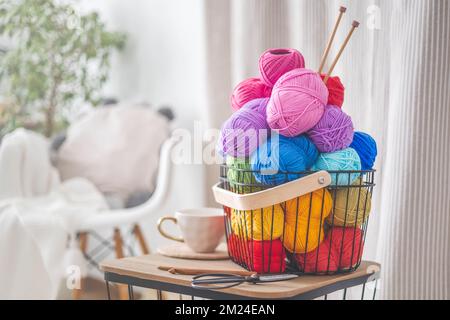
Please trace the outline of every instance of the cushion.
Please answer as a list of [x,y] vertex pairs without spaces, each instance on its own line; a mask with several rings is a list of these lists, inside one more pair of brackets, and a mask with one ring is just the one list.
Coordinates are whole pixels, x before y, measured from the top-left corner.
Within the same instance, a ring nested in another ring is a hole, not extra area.
[[57,157],[57,167],[63,180],[75,177],[85,177],[95,184],[99,190],[105,194],[119,196],[125,203],[131,194],[138,192],[146,192],[150,193],[154,191],[159,159],[159,154],[162,143],[169,137],[169,122],[165,117],[149,108],[140,106],[118,106],[116,107],[104,107],[95,109],[79,121],[71,125],[67,133],[66,139],[60,148]]

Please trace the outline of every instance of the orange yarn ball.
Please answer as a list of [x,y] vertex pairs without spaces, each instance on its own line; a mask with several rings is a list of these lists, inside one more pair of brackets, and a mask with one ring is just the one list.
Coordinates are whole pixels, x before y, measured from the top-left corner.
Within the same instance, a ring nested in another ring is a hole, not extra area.
[[283,236],[283,243],[286,249],[291,252],[300,253],[310,252],[316,249],[322,241],[324,237],[324,221],[330,213],[332,208],[332,198],[329,192],[325,189],[321,189],[314,192],[286,202],[286,207],[285,224]]

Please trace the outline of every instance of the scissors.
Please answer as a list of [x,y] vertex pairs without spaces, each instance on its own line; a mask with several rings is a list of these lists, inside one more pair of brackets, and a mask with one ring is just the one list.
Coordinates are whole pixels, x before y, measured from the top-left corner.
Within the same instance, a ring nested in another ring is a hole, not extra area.
[[198,289],[224,289],[234,287],[244,283],[253,283],[251,284],[266,283],[285,281],[290,280],[298,277],[298,275],[292,274],[285,274],[263,275],[254,274],[247,276],[228,274],[216,273],[218,274],[201,274],[193,277],[191,283],[191,287]]

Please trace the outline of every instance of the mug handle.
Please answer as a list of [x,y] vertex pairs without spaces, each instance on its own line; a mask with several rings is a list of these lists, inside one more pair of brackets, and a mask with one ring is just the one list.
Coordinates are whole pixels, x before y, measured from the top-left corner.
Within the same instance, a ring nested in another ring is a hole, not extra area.
[[174,222],[173,223],[177,224],[177,219],[174,217],[163,217],[159,219],[157,223],[157,227],[160,234],[164,237],[168,238],[168,239],[180,242],[184,242],[184,239],[180,237],[176,237],[172,236],[165,232],[162,228],[162,224],[165,220],[169,220]]

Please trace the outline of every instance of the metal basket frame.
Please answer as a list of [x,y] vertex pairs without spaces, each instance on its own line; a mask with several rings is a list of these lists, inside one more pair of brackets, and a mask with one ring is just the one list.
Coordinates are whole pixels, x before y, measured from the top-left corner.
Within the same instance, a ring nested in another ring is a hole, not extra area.
[[[325,234],[330,233],[330,246],[332,241],[335,221],[336,197],[338,190],[347,190],[344,224],[344,228],[354,228],[350,266],[341,268],[345,230],[342,236],[339,261],[337,270],[330,270],[331,253],[328,254],[328,267],[324,270],[318,271],[318,263],[319,255],[316,254],[315,271],[303,271],[294,258],[294,254],[286,250],[286,267],[284,271],[281,262],[279,270],[270,270],[271,260],[276,258],[283,259],[283,257],[272,257],[273,232],[275,209],[277,202],[271,203],[272,209],[272,216],[270,238],[266,239],[262,238],[262,252],[264,252],[265,240],[270,243],[268,258],[268,269],[260,273],[280,273],[285,272],[302,274],[327,275],[352,272],[359,267],[366,237],[369,218],[366,211],[368,199],[372,198],[374,183],[375,170],[347,171],[329,171],[328,174],[335,176],[337,182],[343,175],[348,177],[348,183],[344,185],[331,184],[331,177],[320,180],[318,185],[308,192],[301,190],[302,181],[306,182],[319,173],[314,171],[296,172],[277,172],[285,176],[285,181],[276,186],[272,186],[256,183],[244,183],[244,177],[258,172],[251,170],[232,167],[238,177],[231,182],[227,178],[230,167],[223,163],[220,168],[220,179],[218,184],[213,188],[217,201],[222,204],[225,212],[224,219],[229,254],[232,261],[251,271],[254,259],[253,244],[248,249],[247,239],[253,239],[253,215],[259,212],[261,217],[261,226],[264,226],[264,218],[263,209],[254,204],[240,205],[239,201],[248,196],[270,191],[287,184],[292,184],[291,190],[299,189],[299,194],[291,199],[297,199],[296,208],[297,212],[294,235],[294,245],[293,252],[296,252],[296,242],[299,212],[300,196],[310,193],[309,204],[311,204],[313,195],[312,191],[323,189],[322,204],[319,234],[319,241],[323,230],[322,236],[325,242]],[[359,227],[356,222],[352,225],[347,225],[349,198],[350,190],[355,188],[359,189],[356,210],[359,214],[360,206],[360,197],[364,188],[367,192],[363,212],[363,224]],[[233,232],[231,224],[231,212],[233,208],[237,211],[243,211],[244,219],[250,210],[251,230],[240,230],[242,240],[230,242],[230,237]],[[330,223],[322,219],[326,188],[330,193],[333,199],[332,210],[329,216],[333,215]],[[308,224],[306,234],[306,241],[303,266],[306,265],[308,242],[310,234],[311,205],[309,205]],[[356,257],[357,261],[353,263],[355,247],[357,228],[361,229],[361,237]],[[351,177],[357,173],[360,184],[352,183]],[[289,175],[297,175],[301,178],[294,182],[288,180]],[[218,196],[218,192],[227,193],[228,199]],[[266,256],[262,254],[262,264],[264,269]],[[286,225],[284,222],[282,239],[284,239]],[[279,202],[282,208],[283,202]],[[286,209],[286,201],[284,207]],[[248,211],[246,206],[250,208]],[[266,208],[270,206],[262,206]]]

